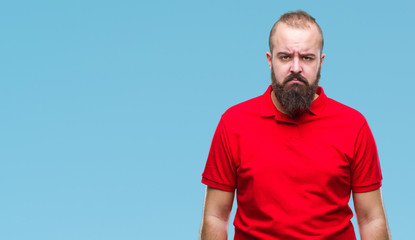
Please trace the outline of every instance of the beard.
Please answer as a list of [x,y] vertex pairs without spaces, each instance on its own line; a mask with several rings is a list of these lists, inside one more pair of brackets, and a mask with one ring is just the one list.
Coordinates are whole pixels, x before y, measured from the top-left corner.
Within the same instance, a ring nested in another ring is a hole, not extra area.
[[[273,67],[272,66],[271,71],[272,88],[275,96],[281,105],[286,114],[293,118],[297,118],[305,112],[309,111],[315,95],[320,77],[320,73],[321,67],[319,67],[316,77],[315,81],[310,84],[307,79],[300,74],[296,73],[293,73],[286,77],[282,83],[277,80],[274,73]],[[294,79],[296,79],[302,83],[291,83],[289,82]]]

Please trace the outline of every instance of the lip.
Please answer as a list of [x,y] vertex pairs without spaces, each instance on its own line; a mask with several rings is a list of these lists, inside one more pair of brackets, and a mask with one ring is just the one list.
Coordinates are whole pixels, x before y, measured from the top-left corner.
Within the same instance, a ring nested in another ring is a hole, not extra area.
[[292,83],[304,83],[302,81],[295,79],[293,79],[288,82]]

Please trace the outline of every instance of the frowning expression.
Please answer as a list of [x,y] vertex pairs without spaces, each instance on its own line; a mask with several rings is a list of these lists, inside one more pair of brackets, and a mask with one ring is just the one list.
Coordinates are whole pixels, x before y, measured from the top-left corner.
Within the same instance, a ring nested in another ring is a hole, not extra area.
[[[325,55],[321,51],[321,36],[316,26],[311,24],[307,27],[301,28],[294,28],[289,26],[284,23],[280,23],[272,39],[273,43],[272,53],[267,51],[267,59],[269,66],[273,71],[275,79],[279,84],[291,84],[295,83],[300,84],[305,84],[301,81],[307,81],[309,85],[313,84],[318,79],[321,66],[324,60]],[[298,74],[303,77],[302,79],[292,78],[285,83],[284,82],[291,74]]]

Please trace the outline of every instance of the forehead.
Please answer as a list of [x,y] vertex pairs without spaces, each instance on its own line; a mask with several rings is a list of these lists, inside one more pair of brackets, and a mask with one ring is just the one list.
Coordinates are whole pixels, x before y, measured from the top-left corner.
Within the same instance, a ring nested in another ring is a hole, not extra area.
[[283,23],[280,24],[279,23],[272,39],[274,47],[274,51],[295,52],[315,52],[320,51],[321,45],[321,36],[316,26],[311,24],[302,28],[291,27]]

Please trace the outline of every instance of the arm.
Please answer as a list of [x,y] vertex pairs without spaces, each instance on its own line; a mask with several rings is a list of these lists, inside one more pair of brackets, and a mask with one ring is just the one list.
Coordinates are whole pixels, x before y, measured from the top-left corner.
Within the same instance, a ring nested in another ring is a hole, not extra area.
[[206,192],[203,217],[200,233],[200,240],[227,240],[228,227],[234,196],[234,192],[230,192],[217,189],[209,187],[207,187]]
[[373,191],[361,193],[353,193],[353,198],[357,220],[361,238],[363,240],[387,240],[391,239],[391,238],[383,204],[381,191],[382,190],[378,189]]

